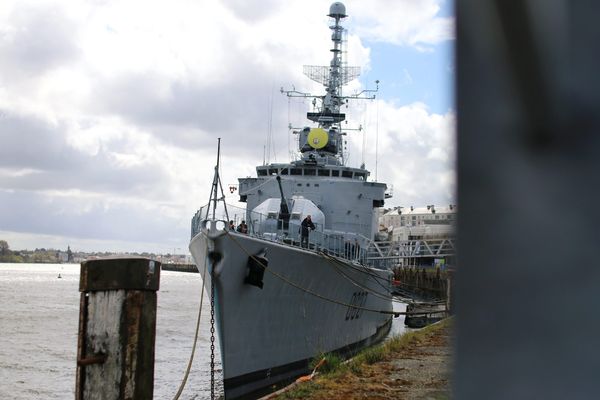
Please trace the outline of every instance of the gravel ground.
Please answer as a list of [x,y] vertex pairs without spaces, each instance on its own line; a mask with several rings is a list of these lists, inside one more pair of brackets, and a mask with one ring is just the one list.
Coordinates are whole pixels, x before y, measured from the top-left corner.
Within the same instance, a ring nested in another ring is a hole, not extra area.
[[395,383],[394,387],[399,395],[387,398],[410,399],[446,399],[450,398],[451,351],[448,327],[437,332],[403,354],[398,354],[396,359],[383,363],[389,372],[388,380]]

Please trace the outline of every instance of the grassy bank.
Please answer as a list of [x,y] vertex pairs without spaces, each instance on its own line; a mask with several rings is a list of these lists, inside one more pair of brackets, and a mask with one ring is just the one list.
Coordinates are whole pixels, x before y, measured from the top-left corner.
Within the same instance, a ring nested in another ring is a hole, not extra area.
[[[428,348],[423,354],[431,355],[430,347],[436,347],[447,350],[448,344],[447,337],[452,323],[450,318],[438,323],[417,331],[406,333],[390,339],[379,345],[366,349],[349,361],[343,363],[336,355],[325,355],[327,362],[319,368],[319,374],[310,381],[297,384],[289,389],[271,398],[276,399],[326,399],[367,398],[404,398],[402,392],[408,392],[407,386],[413,390],[419,385],[413,377],[403,375],[400,371],[408,369],[399,362],[405,358],[414,359],[422,349]],[[445,372],[440,373],[438,363],[431,367],[432,371],[423,371],[421,376],[427,376],[428,393],[439,387],[439,393],[432,398],[446,399],[448,380]],[[427,369],[423,363],[418,366]],[[320,361],[320,357],[315,360],[315,364]]]

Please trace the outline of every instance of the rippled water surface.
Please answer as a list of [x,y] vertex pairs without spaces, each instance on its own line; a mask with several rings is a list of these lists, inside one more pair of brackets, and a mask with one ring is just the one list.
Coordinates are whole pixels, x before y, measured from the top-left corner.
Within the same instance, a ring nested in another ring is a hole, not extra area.
[[[79,309],[79,264],[0,264],[0,399],[74,399],[77,337]],[[181,273],[162,271],[158,301],[154,399],[172,399],[177,390],[185,372],[191,350],[200,300],[201,280],[200,274]],[[200,334],[194,363],[181,399],[209,399],[210,382],[209,331],[209,302],[205,296]],[[392,334],[398,334],[404,330],[403,318],[396,318],[392,327]],[[218,364],[216,378],[218,390],[222,392],[220,369]],[[399,311],[405,308],[403,304],[396,304],[394,308]],[[221,360],[217,349],[215,360]]]
[[[29,264],[0,264],[0,399],[74,399],[77,337],[79,309],[79,265]],[[162,271],[158,303],[154,399],[172,399],[183,377],[190,355],[200,301],[201,283],[200,275]],[[209,347],[208,324],[209,304],[205,297],[200,337],[191,373],[181,399],[203,399],[209,397]],[[217,348],[216,360],[221,360]]]

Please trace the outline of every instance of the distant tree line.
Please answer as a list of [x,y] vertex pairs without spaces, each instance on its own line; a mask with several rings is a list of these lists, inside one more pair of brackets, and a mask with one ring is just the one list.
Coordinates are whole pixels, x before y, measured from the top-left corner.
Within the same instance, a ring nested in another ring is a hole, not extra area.
[[4,240],[0,240],[0,262],[23,262],[22,260],[11,251],[8,242]]
[[11,250],[7,240],[0,240],[0,263],[57,263],[66,262],[71,263],[73,262],[78,263],[87,259],[117,256],[138,256],[160,260],[164,262],[185,262],[185,256],[181,255],[169,254],[163,255],[151,252],[106,252],[84,252],[82,251],[72,252],[69,246],[66,252],[61,250],[40,248],[33,250]]
[[36,249],[33,251],[24,250],[20,251],[14,251],[10,250],[10,246],[6,240],[0,240],[0,262],[5,263],[59,263],[58,253],[56,250],[48,249]]

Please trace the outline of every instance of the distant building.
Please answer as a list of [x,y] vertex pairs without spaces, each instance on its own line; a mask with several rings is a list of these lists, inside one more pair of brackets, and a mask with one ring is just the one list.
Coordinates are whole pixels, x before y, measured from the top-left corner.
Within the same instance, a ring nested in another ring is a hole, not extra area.
[[379,217],[380,233],[387,234],[387,239],[392,241],[401,240],[428,239],[435,239],[448,237],[453,235],[455,230],[457,211],[457,205],[440,206],[429,205],[425,207],[397,207],[387,210]]
[[68,260],[68,254],[67,252],[59,251],[55,253],[57,254],[56,255],[57,261],[60,263],[66,263]]
[[68,245],[67,254],[67,261],[65,262],[72,263],[74,262],[74,257],[73,253],[70,248],[70,245]]

